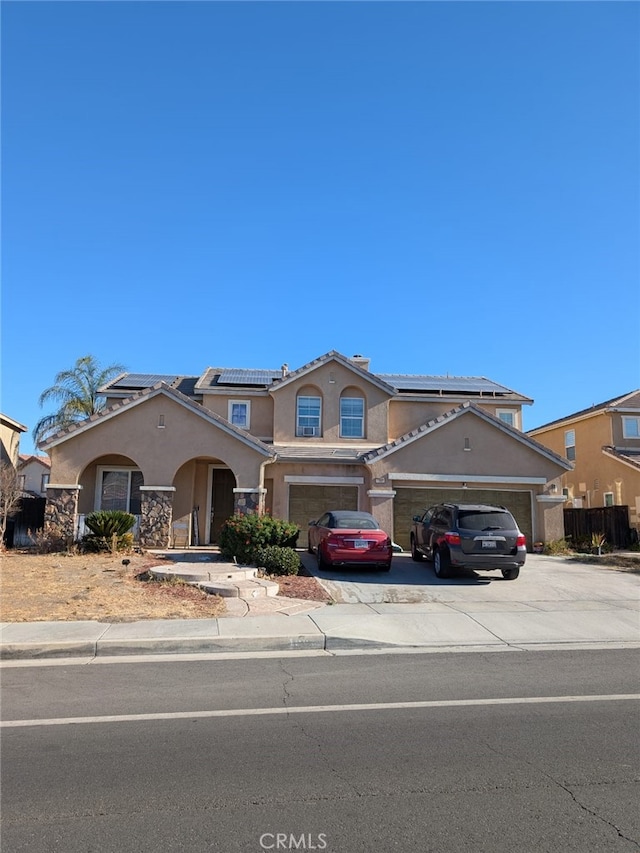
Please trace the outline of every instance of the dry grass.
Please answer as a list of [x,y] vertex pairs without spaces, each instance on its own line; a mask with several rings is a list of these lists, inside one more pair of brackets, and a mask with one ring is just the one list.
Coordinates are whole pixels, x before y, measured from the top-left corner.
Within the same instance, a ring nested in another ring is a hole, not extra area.
[[574,553],[569,559],[573,562],[578,562],[596,566],[610,568],[628,572],[640,574],[640,551],[637,556],[624,555],[612,553],[599,556],[595,555],[579,554]]
[[[31,551],[11,550],[0,553],[0,618],[6,622],[75,621],[79,620],[121,622],[154,619],[174,619],[217,618],[225,615],[226,609],[223,597],[206,593],[180,581],[147,581],[143,579],[148,569],[159,564],[162,558],[141,554],[37,554]],[[271,578],[279,583],[281,597],[323,601],[331,600],[315,578],[302,575],[291,577]],[[129,565],[123,565],[123,559],[129,560]]]
[[[119,622],[152,619],[215,618],[225,613],[224,599],[181,583],[144,582],[136,578],[152,566],[158,564],[158,559],[142,554],[100,554],[70,555],[59,553],[41,555],[19,550],[0,553],[1,568],[0,583],[1,602],[0,615],[5,622],[65,621],[88,620]],[[129,559],[129,565],[123,565],[123,559]]]

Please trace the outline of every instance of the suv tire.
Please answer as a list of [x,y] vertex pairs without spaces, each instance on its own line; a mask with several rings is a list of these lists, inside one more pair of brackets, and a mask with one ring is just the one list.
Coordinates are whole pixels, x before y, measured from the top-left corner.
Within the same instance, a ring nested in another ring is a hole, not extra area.
[[412,534],[411,539],[411,557],[414,562],[423,562],[423,557],[422,553],[417,550],[415,542],[415,538]]
[[502,572],[503,578],[507,580],[514,580],[518,578],[520,569],[516,567],[516,568],[507,569],[503,569]]
[[445,551],[438,550],[434,550],[433,562],[434,560],[434,571],[436,576],[440,579],[447,579],[450,575],[450,561],[449,554]]

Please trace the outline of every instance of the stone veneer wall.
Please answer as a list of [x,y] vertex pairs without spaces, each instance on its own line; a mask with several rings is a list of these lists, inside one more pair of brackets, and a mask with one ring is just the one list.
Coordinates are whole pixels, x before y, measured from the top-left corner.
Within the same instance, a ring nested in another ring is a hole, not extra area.
[[48,486],[45,509],[44,529],[50,538],[62,542],[72,542],[75,537],[75,522],[77,510],[79,489],[75,488],[54,488]]
[[234,491],[234,512],[241,515],[258,514],[263,514],[264,510],[265,490],[257,491]]
[[142,547],[166,548],[170,546],[173,496],[173,491],[161,491],[150,490],[141,492],[141,513],[139,535],[139,542]]

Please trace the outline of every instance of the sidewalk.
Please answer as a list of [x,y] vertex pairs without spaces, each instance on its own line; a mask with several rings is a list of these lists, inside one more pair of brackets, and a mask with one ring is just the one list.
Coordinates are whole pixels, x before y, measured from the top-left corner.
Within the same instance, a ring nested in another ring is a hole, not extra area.
[[389,604],[343,604],[319,607],[306,613],[276,612],[251,618],[235,617],[195,620],[155,620],[125,623],[72,622],[6,623],[0,625],[0,654],[4,660],[64,658],[107,658],[111,656],[242,653],[307,651],[337,653],[391,650],[495,650],[607,645],[640,646],[640,623],[637,600],[603,601],[553,602],[530,604],[519,602],[493,602]]

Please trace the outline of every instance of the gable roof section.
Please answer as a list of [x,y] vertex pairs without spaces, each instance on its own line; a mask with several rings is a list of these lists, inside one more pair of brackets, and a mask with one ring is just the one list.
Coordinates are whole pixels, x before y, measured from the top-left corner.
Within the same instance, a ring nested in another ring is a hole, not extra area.
[[602,413],[619,410],[634,409],[640,410],[640,388],[620,396],[611,399],[565,416],[547,423],[528,431],[529,435],[535,434],[540,431],[577,419],[586,418]]
[[351,371],[362,380],[379,388],[391,396],[396,395],[397,389],[381,379],[375,374],[361,368],[354,362],[336,351],[333,350],[318,358],[287,374],[282,380],[272,387],[274,393],[283,387],[313,372],[320,367],[332,361],[336,362]]
[[51,462],[48,456],[37,455],[33,454],[19,454],[19,467],[23,467],[28,464],[32,462],[36,462],[42,465],[47,468],[51,468]]
[[566,470],[572,470],[573,466],[568,460],[511,426],[472,403],[467,402],[429,421],[392,442],[362,455],[362,462],[371,463],[387,456],[430,433],[444,426],[462,416],[473,415],[488,423],[531,449],[560,465]]
[[42,443],[42,447],[52,447],[62,443],[75,436],[92,428],[97,425],[139,405],[156,396],[163,395],[171,399],[200,417],[238,439],[243,443],[266,456],[270,457],[275,455],[274,451],[267,445],[191,399],[184,394],[165,383],[161,382],[151,387],[143,390],[122,401],[115,404],[99,414],[93,415],[85,420],[61,430]]
[[621,451],[612,446],[604,446],[602,449],[605,454],[625,464],[629,465],[633,468],[640,471],[640,451],[636,452],[630,451]]
[[200,392],[221,388],[225,390],[255,388],[264,389],[282,377],[282,370],[209,367],[197,381],[194,387],[196,392]]

